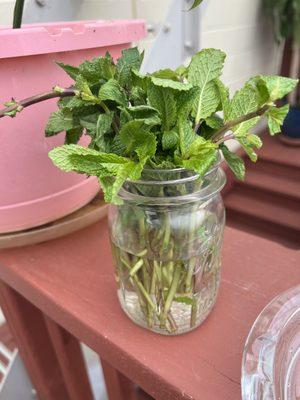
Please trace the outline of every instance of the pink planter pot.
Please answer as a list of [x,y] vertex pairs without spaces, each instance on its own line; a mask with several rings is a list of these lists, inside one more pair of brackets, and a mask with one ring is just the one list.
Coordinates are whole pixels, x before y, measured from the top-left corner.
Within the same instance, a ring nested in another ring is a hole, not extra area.
[[[44,128],[49,115],[56,107],[55,99],[25,109],[13,119],[7,117],[0,119],[0,233],[23,230],[49,222],[71,213],[89,202],[99,190],[97,179],[71,173],[65,174],[55,167],[48,157],[48,152],[54,147],[64,143],[64,133],[52,138],[44,138]],[[56,23],[26,26],[20,30],[0,29],[0,104],[13,97],[19,100],[44,91],[49,91],[54,85],[69,86],[72,80],[52,61],[56,61],[77,65],[83,61],[110,52],[114,58],[118,58],[123,48],[129,47],[131,43],[145,36],[145,29],[143,21],[87,21],[83,22]]]

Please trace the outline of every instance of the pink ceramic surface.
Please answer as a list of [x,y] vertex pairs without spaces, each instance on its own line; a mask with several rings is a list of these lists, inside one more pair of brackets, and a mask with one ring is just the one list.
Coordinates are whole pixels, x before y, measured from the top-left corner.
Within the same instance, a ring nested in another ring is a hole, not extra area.
[[[98,190],[97,180],[80,175],[62,172],[54,166],[48,156],[48,152],[55,146],[63,144],[64,134],[51,138],[44,138],[44,128],[49,115],[56,107],[56,99],[28,107],[15,118],[1,118],[0,123],[0,233],[21,230],[46,223],[68,214],[81,207],[92,199]],[[77,65],[85,59],[89,59],[110,52],[115,59],[120,56],[121,50],[145,35],[144,23],[140,21],[88,21],[84,22],[59,23],[40,25],[26,26],[20,30],[0,29],[0,104],[12,97],[19,99],[25,98],[37,93],[47,91],[55,85],[68,86],[72,81],[53,61],[55,60]]]

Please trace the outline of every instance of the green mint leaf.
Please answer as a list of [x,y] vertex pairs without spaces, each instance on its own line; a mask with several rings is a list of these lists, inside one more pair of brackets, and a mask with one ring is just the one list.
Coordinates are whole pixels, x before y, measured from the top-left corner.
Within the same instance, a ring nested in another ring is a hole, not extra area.
[[179,138],[178,135],[178,133],[174,130],[170,131],[163,132],[162,139],[162,146],[163,150],[168,150],[172,149],[177,146]]
[[52,136],[64,131],[68,131],[72,129],[75,129],[80,127],[79,121],[75,118],[74,117],[72,113],[69,109],[61,109],[56,111],[51,114],[46,126],[45,131],[45,133],[47,137]]
[[188,153],[191,145],[197,137],[197,136],[192,127],[190,123],[186,118],[182,117],[181,117],[178,122],[179,138],[179,145],[182,156],[185,157]]
[[168,88],[160,87],[154,86],[156,85],[150,84],[148,91],[148,98],[150,106],[158,110],[162,123],[162,130],[165,131],[171,130],[171,128],[175,125],[177,118],[177,108],[175,96],[172,90]]
[[67,172],[74,171],[80,173],[85,173],[89,175],[94,175],[98,176],[103,175],[116,174],[120,166],[127,163],[128,159],[124,157],[121,157],[115,154],[101,153],[95,150],[76,145],[71,144],[58,147],[50,151],[49,156],[52,160],[54,164],[62,170]]
[[263,80],[268,90],[270,101],[274,101],[278,100],[282,98],[292,91],[297,85],[299,80],[284,77],[276,76],[260,76],[260,79]]
[[84,61],[78,68],[81,75],[91,84],[95,84],[101,81],[106,81],[114,77],[116,72],[116,67],[111,56],[107,53],[104,57],[101,56],[93,59],[90,61]]
[[199,123],[202,118],[206,118],[216,111],[220,101],[219,94],[216,85],[213,81],[218,78],[219,78],[222,72],[224,62],[226,55],[222,51],[214,49],[205,49],[194,55],[188,68],[188,81],[194,86],[200,86],[200,91],[199,96],[195,104],[194,110],[195,122]]
[[110,79],[110,80],[101,86],[98,96],[101,101],[109,100],[114,102],[120,105],[127,105],[127,101],[126,96],[123,90],[119,84],[115,79]]
[[[228,120],[234,120],[247,114],[256,111],[263,105],[263,101],[265,100],[264,95],[260,89],[256,85],[254,79],[247,82],[240,90],[236,92],[233,98],[230,103],[230,111],[228,116]],[[232,128],[235,135],[241,137],[246,135],[251,128],[255,126],[261,117],[258,116],[239,124]]]
[[147,130],[147,127],[145,126],[143,121],[136,120],[126,123],[121,129],[119,135],[120,140],[126,147],[126,151],[129,155],[131,152],[135,152],[138,156],[140,161],[144,163],[155,154],[156,150],[156,139],[154,134]]
[[186,77],[188,72],[188,68],[184,65],[180,65],[175,71],[176,75],[178,75],[180,77]]
[[165,79],[159,78],[152,76],[151,79],[152,83],[156,86],[168,88],[180,91],[186,91],[192,88],[192,84],[188,83],[185,83],[177,81],[170,79]]
[[177,70],[175,71],[174,71],[171,69],[161,69],[151,74],[153,78],[154,77],[164,79],[170,79],[176,81],[178,81],[179,80],[178,75],[180,75],[181,74],[177,74]]
[[181,93],[176,96],[178,118],[188,118],[199,96],[200,91],[200,87],[194,87],[188,91],[180,92]]
[[139,70],[141,66],[143,59],[144,55],[139,53],[138,49],[136,47],[134,48],[126,49],[122,51],[122,56],[118,59],[117,64],[117,79],[121,86],[125,86],[130,87],[132,84],[132,70]]
[[105,134],[110,130],[112,123],[114,115],[112,112],[108,114],[100,114],[97,120],[96,129],[96,133],[94,138],[94,142],[98,147],[100,151],[106,151],[107,148],[105,138]]
[[66,131],[65,142],[65,144],[77,144],[81,137],[83,133],[83,131],[82,127],[77,127],[79,128],[76,128]]
[[145,105],[141,105],[139,106],[135,106],[119,108],[125,112],[126,118],[126,123],[130,120],[141,120],[147,125],[151,126],[160,125],[161,123],[161,119],[160,119],[158,110],[150,106]]
[[112,187],[111,196],[111,202],[115,204],[122,204],[122,201],[118,198],[118,194],[125,181],[128,179],[134,180],[138,180],[140,178],[143,167],[143,165],[132,161],[129,161],[129,162],[120,167],[117,174]]
[[249,157],[251,161],[256,162],[258,157],[254,149],[257,148],[259,149],[262,145],[262,141],[261,140],[258,136],[253,134],[250,134],[243,137],[238,137],[237,139]]
[[58,103],[57,103],[59,108],[68,108],[71,110],[78,109],[78,108],[82,109],[84,107],[89,107],[90,105],[78,97],[77,96],[74,96],[70,97],[66,97],[59,99]]
[[56,62],[57,65],[61,68],[74,80],[76,80],[76,79],[80,72],[79,73],[79,68],[71,65],[66,64],[62,62]]
[[89,102],[93,104],[97,104],[100,102],[98,98],[95,96],[93,94],[86,79],[81,75],[78,75],[76,79],[75,87],[81,92],[79,94],[82,100]]
[[221,128],[222,127],[224,123],[223,119],[216,114],[205,119],[205,124],[211,128],[216,130]]
[[243,159],[236,154],[232,152],[228,149],[226,145],[222,144],[220,148],[221,148],[222,153],[226,162],[234,174],[236,178],[240,180],[244,180],[245,176],[245,164]]
[[221,80],[217,79],[216,78],[215,83],[216,87],[218,92],[222,107],[224,120],[227,121],[229,117],[230,111],[230,105],[229,88],[225,86]]
[[181,160],[177,157],[177,162],[182,166],[187,169],[193,170],[202,176],[206,173],[211,166],[216,160],[217,154],[217,145],[210,141],[206,140],[202,137],[195,135],[196,137],[190,145],[188,150]]
[[194,0],[194,1],[192,5],[189,10],[189,11],[197,7],[201,4],[203,0]]
[[98,112],[84,116],[81,118],[80,119],[80,125],[84,128],[88,130],[96,131],[96,126],[99,116],[99,112]]
[[187,154],[186,157],[189,157],[203,155],[210,152],[211,150],[215,151],[217,149],[217,145],[214,143],[199,136],[197,136],[190,146]]
[[242,137],[248,134],[250,129],[254,127],[257,124],[261,117],[257,117],[253,118],[233,127],[232,129],[236,138],[241,137]]
[[286,117],[289,111],[289,105],[287,104],[282,107],[278,108],[276,107],[272,107],[267,111],[266,115],[268,119],[268,125],[271,136],[281,132],[281,128]]

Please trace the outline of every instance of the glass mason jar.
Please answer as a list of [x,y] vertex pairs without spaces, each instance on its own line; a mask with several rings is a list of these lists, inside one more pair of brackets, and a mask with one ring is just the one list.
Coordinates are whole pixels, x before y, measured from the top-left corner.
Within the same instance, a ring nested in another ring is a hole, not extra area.
[[123,201],[122,205],[110,207],[109,218],[111,243],[118,287],[118,295],[122,308],[129,317],[139,325],[159,333],[169,335],[184,333],[193,329],[200,325],[210,312],[216,301],[220,279],[220,255],[225,219],[224,207],[220,192],[225,183],[225,175],[218,162],[202,179],[195,172],[183,169],[161,170],[144,170],[140,181],[126,181],[119,193]]

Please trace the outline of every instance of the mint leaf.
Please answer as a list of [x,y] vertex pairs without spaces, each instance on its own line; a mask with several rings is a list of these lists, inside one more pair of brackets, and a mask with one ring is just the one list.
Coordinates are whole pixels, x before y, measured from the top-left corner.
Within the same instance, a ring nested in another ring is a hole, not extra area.
[[226,145],[223,145],[220,147],[225,160],[230,168],[233,172],[237,179],[242,180],[244,180],[245,176],[245,164],[243,159],[236,154],[232,152],[228,149]]
[[180,91],[186,91],[192,88],[192,85],[188,83],[185,83],[177,81],[170,79],[165,79],[154,77],[152,75],[151,79],[152,83],[156,86],[158,86],[172,89]]
[[299,80],[284,77],[276,76],[260,76],[260,79],[263,80],[267,88],[269,93],[269,97],[271,101],[275,101],[280,99],[287,95],[289,93],[297,86]]
[[[215,162],[217,154],[217,145],[199,136],[194,134],[194,139],[188,147],[182,157],[180,164],[185,168],[196,171],[200,176],[204,175],[213,163]],[[187,139],[191,141],[192,135]]]
[[100,151],[105,151],[106,149],[105,134],[110,130],[114,115],[112,112],[108,114],[100,114],[97,120],[96,129],[96,133],[94,138],[94,142],[98,147]]
[[68,109],[61,109],[56,111],[51,114],[46,126],[45,131],[45,133],[47,137],[52,136],[64,131],[68,131],[80,127],[79,121],[76,119],[74,119],[72,112]]
[[271,108],[267,111],[266,115],[268,119],[268,123],[269,129],[271,135],[274,135],[281,132],[281,128],[287,115],[289,111],[289,106],[288,104],[281,107],[280,108],[274,107]]
[[134,151],[138,156],[140,161],[144,163],[151,157],[155,155],[156,149],[156,139],[154,134],[147,130],[147,129],[142,121],[137,120],[126,123],[121,129],[119,135],[120,140],[126,147],[127,155]]
[[127,105],[127,101],[126,96],[123,90],[119,84],[115,79],[110,79],[110,80],[101,86],[98,96],[101,101],[109,100],[114,102],[120,105]]
[[96,126],[99,116],[99,112],[84,116],[81,118],[80,119],[80,124],[83,128],[94,131],[96,130]]
[[178,140],[178,134],[176,131],[172,130],[173,131],[169,131],[163,132],[162,139],[162,146],[163,150],[168,150],[172,149],[177,146]]
[[158,125],[161,123],[161,119],[160,119],[158,110],[150,106],[145,105],[142,105],[138,106],[133,106],[129,107],[121,108],[120,109],[126,112],[127,117],[127,121],[132,119],[137,120],[142,120],[146,125],[153,126]]
[[189,121],[185,118],[180,118],[178,122],[179,137],[179,141],[180,149],[182,156],[185,157],[188,153],[190,147],[193,142],[197,136],[192,127]]
[[197,7],[201,4],[203,0],[194,0],[194,1],[190,9],[188,10],[191,10]]
[[76,80],[76,79],[80,72],[79,73],[79,68],[71,65],[66,64],[62,62],[56,62],[57,65],[61,68],[74,80]]
[[65,144],[77,144],[81,137],[83,133],[83,131],[82,127],[77,127],[79,128],[76,128],[66,131],[65,142]]
[[141,55],[136,47],[134,48],[126,49],[122,51],[122,56],[118,59],[117,64],[117,79],[121,86],[126,86],[130,87],[132,83],[132,70],[139,70],[143,60],[143,52]]
[[150,74],[154,77],[164,79],[170,79],[175,81],[179,81],[178,76],[179,75],[181,74],[177,74],[177,70],[175,71],[174,71],[171,69],[162,69]]
[[206,125],[215,130],[220,129],[222,127],[224,123],[223,119],[216,114],[205,119],[205,121]]
[[[261,92],[257,87],[253,85],[253,81],[246,83],[243,88],[236,92],[230,104],[230,111],[228,114],[228,120],[234,120],[249,113],[256,111],[262,106],[262,98]],[[258,116],[239,124],[232,128],[233,132],[234,132],[236,137],[238,136],[241,137],[247,134],[250,129],[255,126],[261,117]]]
[[81,99],[94,104],[98,104],[100,102],[98,98],[95,96],[93,94],[86,79],[83,76],[79,75],[78,75],[76,79],[75,87],[80,91],[79,96],[80,94]]
[[249,157],[251,161],[256,162],[258,157],[257,156],[256,152],[254,150],[255,148],[259,148],[262,146],[262,142],[260,138],[256,135],[252,134],[250,134],[243,137],[239,137],[237,138],[239,142]]
[[108,175],[109,174],[115,174],[118,170],[120,166],[127,163],[128,159],[124,157],[121,157],[115,154],[101,153],[95,150],[72,144],[58,147],[49,152],[49,156],[57,167],[67,172],[74,171],[80,173],[85,173],[89,175],[94,175],[98,176],[102,174]]
[[215,82],[216,87],[219,95],[222,107],[223,115],[225,121],[227,121],[229,117],[230,111],[230,105],[229,88],[224,85],[223,82],[218,79],[216,79]]
[[226,55],[222,51],[214,49],[205,49],[193,56],[188,69],[188,80],[192,85],[200,87],[200,91],[199,96],[195,104],[194,109],[195,123],[199,123],[202,118],[206,118],[216,111],[217,108],[220,101],[217,88],[214,80],[220,77]]
[[90,61],[86,61],[82,63],[79,67],[79,72],[90,84],[94,84],[98,83],[102,80],[108,80],[115,77],[116,67],[114,64],[112,57],[107,53],[104,57],[101,56],[93,59]]
[[177,107],[176,103],[175,96],[172,90],[168,88],[159,87],[152,85],[149,86],[148,93],[149,105],[158,110],[162,123],[162,131],[168,131],[175,125],[177,118]]

